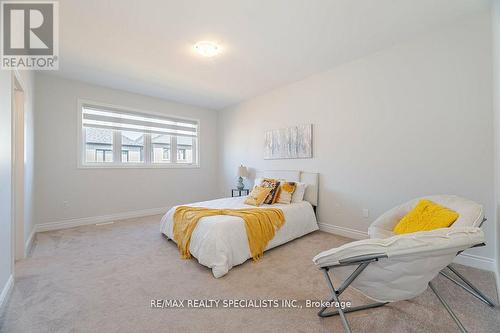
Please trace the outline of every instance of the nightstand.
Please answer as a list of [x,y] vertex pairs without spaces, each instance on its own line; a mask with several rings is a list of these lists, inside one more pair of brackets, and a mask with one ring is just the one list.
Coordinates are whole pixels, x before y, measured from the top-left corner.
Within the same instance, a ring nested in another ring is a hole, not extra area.
[[248,195],[249,193],[249,189],[232,189],[231,192],[232,197],[240,197],[244,195]]

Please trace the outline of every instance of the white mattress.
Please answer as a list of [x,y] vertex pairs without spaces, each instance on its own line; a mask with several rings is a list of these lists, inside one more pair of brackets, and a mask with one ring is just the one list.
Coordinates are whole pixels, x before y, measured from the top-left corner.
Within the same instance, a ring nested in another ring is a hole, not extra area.
[[[197,259],[199,263],[212,269],[213,275],[218,278],[226,274],[233,266],[241,264],[251,257],[244,222],[240,217],[230,216],[213,216],[201,218],[193,232],[190,244],[190,253]],[[258,208],[281,208],[285,217],[285,223],[277,232],[275,236],[269,243],[266,250],[270,249],[312,232],[319,229],[311,203],[304,201],[299,203],[285,204],[264,205]],[[243,203],[246,197],[235,197],[188,204],[188,206],[211,208],[257,208]],[[162,218],[160,231],[173,241],[173,217],[176,207],[172,207]]]

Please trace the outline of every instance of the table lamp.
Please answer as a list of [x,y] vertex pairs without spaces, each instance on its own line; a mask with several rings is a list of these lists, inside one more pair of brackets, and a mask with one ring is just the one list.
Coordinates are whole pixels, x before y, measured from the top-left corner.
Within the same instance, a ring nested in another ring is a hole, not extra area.
[[246,178],[248,175],[248,171],[246,167],[242,165],[240,165],[237,172],[238,178],[237,189],[240,190],[244,189],[243,177],[244,178]]

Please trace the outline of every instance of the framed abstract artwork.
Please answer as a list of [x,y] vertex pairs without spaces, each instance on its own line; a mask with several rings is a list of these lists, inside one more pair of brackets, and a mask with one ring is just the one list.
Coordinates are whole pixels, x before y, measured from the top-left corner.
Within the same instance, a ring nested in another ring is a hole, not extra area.
[[300,125],[281,129],[267,130],[265,134],[264,159],[289,159],[312,158],[312,124],[307,124],[305,125]]

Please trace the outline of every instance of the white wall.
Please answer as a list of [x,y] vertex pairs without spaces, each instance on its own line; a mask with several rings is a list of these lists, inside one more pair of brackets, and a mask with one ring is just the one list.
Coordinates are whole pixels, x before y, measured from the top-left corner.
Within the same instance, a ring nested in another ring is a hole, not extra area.
[[[497,286],[500,286],[500,226],[500,200],[500,0],[494,0],[492,8],[492,34],[493,56],[493,89],[494,107],[495,129],[495,189],[497,232],[497,246],[496,251],[497,265]],[[500,288],[498,288],[499,298],[500,296]]]
[[12,88],[11,75],[11,71],[0,70],[0,293],[2,293],[7,282],[12,273],[12,254],[11,201],[12,197],[11,188],[12,159],[11,150],[11,89]]
[[[415,197],[436,193],[450,193],[460,195],[482,203],[490,220],[485,227],[488,246],[470,252],[490,258],[494,257],[493,142],[491,31],[489,12],[481,16],[416,39],[283,87],[223,111],[219,114],[221,173],[221,194],[227,194],[235,182],[236,167],[241,163],[256,169],[294,169],[320,172],[319,222],[366,232],[368,226],[375,218],[390,208]],[[263,160],[263,130],[297,125],[302,123],[313,123],[314,158],[297,160]],[[369,208],[370,218],[362,218],[362,208]]]
[[33,71],[20,71],[20,79],[23,86],[25,103],[24,108],[24,150],[25,154],[24,159],[24,237],[25,243],[27,242],[34,231],[34,179],[34,115],[35,110],[34,95],[34,77],[35,75]]
[[[60,78],[45,74],[36,74],[35,87],[36,110],[35,119],[35,158],[36,162],[35,183],[35,217],[37,223],[47,223],[77,218],[92,217],[139,210],[166,207],[178,204],[213,198],[217,194],[216,183],[217,148],[214,142],[217,131],[215,111],[207,110],[174,103],[158,99]],[[200,119],[201,136],[200,140],[201,168],[190,169],[77,169],[77,101],[78,97],[86,99],[134,108]],[[62,203],[67,201],[67,207]]]

